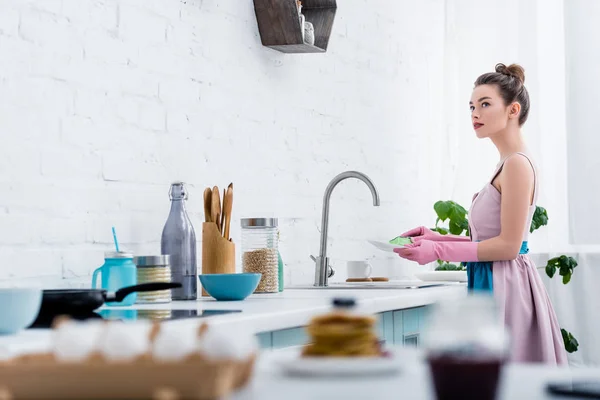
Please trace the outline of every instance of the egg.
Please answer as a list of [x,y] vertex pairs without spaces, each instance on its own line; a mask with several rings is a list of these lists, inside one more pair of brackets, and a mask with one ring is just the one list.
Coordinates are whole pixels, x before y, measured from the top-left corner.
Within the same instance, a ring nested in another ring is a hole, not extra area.
[[57,360],[68,362],[80,362],[84,360],[98,349],[98,344],[105,326],[104,322],[98,321],[93,321],[81,322],[70,320],[63,322],[53,330],[52,341],[53,351]]
[[196,342],[197,338],[197,327],[190,325],[169,325],[163,324],[156,336],[152,345],[152,355],[154,359],[162,361],[179,361],[196,352],[197,348]]
[[106,360],[117,362],[130,361],[142,355],[149,353],[150,349],[150,332],[152,328],[152,324],[148,321],[137,321],[135,322],[112,322],[107,324],[99,344],[99,350]]
[[258,342],[254,334],[247,331],[222,328],[209,327],[201,336],[197,338],[197,348],[200,353],[209,358],[216,359],[227,359],[244,360],[254,353],[258,350]]

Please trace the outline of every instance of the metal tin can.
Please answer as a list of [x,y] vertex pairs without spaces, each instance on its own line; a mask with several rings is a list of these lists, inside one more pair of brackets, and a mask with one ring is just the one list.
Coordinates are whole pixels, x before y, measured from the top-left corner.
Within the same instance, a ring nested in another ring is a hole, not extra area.
[[[137,268],[137,280],[138,284],[160,282],[171,282],[170,255],[154,255],[152,256],[140,256],[134,257],[134,262]],[[136,303],[140,304],[149,303],[167,303],[171,302],[171,289],[147,292],[138,292]]]

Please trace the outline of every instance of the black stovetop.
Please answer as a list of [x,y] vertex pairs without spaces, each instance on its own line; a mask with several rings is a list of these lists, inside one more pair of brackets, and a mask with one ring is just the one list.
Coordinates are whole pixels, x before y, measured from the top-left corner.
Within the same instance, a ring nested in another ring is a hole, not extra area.
[[[216,309],[206,310],[189,309],[177,310],[163,309],[165,310],[123,309],[109,308],[111,309],[101,309],[91,313],[75,315],[70,315],[71,319],[80,320],[98,319],[111,320],[132,321],[146,319],[161,321],[194,318],[205,318],[213,316],[231,313],[238,313],[243,310],[220,310]],[[28,328],[49,328],[51,327],[54,316],[49,316],[46,318],[39,318]]]

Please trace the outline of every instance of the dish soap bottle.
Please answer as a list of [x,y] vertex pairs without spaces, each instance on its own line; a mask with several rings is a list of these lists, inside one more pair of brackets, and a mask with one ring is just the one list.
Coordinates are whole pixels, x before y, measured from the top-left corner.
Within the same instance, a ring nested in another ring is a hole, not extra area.
[[197,299],[197,271],[196,238],[194,229],[188,216],[186,211],[185,202],[188,196],[183,182],[175,182],[171,184],[169,195],[171,202],[171,209],[163,230],[161,240],[161,254],[170,256],[171,272],[171,281],[183,284],[180,288],[172,289],[172,300],[193,300]]

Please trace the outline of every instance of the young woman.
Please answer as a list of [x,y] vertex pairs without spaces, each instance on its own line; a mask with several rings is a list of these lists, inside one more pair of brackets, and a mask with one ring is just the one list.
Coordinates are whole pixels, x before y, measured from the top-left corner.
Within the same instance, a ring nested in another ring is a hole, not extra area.
[[529,96],[524,84],[524,69],[514,64],[508,66],[497,64],[494,72],[483,74],[477,78],[469,104],[473,127],[478,138],[489,138],[499,151],[500,159],[490,181],[474,196],[469,212],[469,228],[471,237],[438,234],[422,226],[402,234],[413,238],[413,244],[395,250],[401,257],[424,264],[440,259],[447,261],[467,262],[468,286],[469,290],[491,291],[500,306],[504,321],[511,335],[511,360],[518,362],[541,362],[551,364],[565,364],[567,360],[561,333],[554,310],[535,266],[528,254],[527,240],[538,194],[538,182],[535,166],[527,152],[520,128],[527,121],[530,105]]

